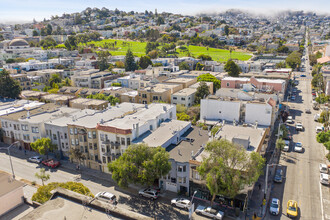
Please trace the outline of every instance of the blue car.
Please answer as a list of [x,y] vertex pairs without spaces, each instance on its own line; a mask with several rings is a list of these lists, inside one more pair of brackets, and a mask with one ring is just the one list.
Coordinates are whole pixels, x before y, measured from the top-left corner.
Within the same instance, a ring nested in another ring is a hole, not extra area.
[[283,174],[283,170],[281,169],[277,169],[274,177],[274,182],[281,183],[282,182]]
[[306,75],[305,74],[301,74],[300,77],[306,77]]

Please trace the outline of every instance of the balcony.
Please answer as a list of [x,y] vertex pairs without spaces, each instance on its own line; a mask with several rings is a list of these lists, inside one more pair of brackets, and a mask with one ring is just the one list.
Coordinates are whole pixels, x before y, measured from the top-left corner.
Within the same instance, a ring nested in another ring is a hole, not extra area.
[[102,143],[103,144],[110,144],[110,140],[106,139],[107,140],[103,140]]

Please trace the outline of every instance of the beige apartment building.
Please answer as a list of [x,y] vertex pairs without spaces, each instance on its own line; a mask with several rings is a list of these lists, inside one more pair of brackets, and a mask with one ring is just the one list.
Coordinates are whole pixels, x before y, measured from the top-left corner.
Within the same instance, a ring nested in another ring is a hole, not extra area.
[[169,84],[161,83],[145,88],[140,88],[138,91],[138,98],[137,103],[147,104],[155,102],[162,102],[171,103],[171,94],[175,93],[183,88],[183,84]]

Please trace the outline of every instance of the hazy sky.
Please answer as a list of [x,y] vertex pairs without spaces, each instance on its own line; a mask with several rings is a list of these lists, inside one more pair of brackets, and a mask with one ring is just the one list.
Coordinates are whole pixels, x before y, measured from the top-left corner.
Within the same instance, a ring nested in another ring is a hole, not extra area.
[[96,7],[100,8],[105,7],[109,9],[113,9],[118,8],[119,10],[130,11],[136,11],[141,12],[147,9],[154,11],[156,7],[159,12],[165,11],[169,12],[193,15],[202,12],[219,12],[228,9],[244,9],[263,14],[268,14],[272,12],[276,12],[284,9],[312,11],[323,13],[330,13],[330,0],[276,0],[271,1],[267,0],[187,0],[103,0],[0,0],[0,22],[17,21],[32,21],[32,19],[41,20],[44,18],[50,18],[51,15],[61,15],[65,13],[79,12],[88,7]]

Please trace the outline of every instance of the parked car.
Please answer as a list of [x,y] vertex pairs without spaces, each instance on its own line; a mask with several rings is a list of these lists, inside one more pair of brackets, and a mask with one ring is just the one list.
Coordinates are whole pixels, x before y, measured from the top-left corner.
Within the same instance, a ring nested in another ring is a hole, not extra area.
[[301,74],[300,77],[306,77],[306,75],[305,74]]
[[139,195],[144,197],[149,198],[152,200],[154,200],[158,198],[159,196],[159,192],[156,190],[149,188],[145,188],[147,189],[142,189],[139,191]]
[[290,217],[297,217],[298,215],[298,204],[297,202],[293,200],[289,200],[287,204],[287,216]]
[[320,114],[315,114],[314,117],[314,121],[318,122],[319,117],[320,119]]
[[100,192],[95,195],[95,198],[98,200],[114,204],[117,204],[116,196],[114,194],[107,192],[103,191],[105,192]]
[[297,142],[295,145],[294,150],[296,152],[301,152],[299,153],[303,152],[302,142],[301,144],[301,142]]
[[310,109],[306,109],[305,112],[307,114],[311,114],[311,110]]
[[174,206],[188,210],[189,210],[190,206],[191,208],[190,200],[182,198],[175,198],[171,200],[171,205]]
[[198,214],[199,214],[210,217],[214,219],[221,219],[219,220],[223,219],[224,215],[224,212],[215,210],[210,207],[206,207],[199,205],[195,211],[197,215]]
[[325,185],[329,185],[330,184],[329,181],[329,175],[324,173],[320,173],[320,183]]
[[288,116],[286,122],[286,123],[293,124],[294,121],[293,120],[292,116]]
[[37,163],[41,163],[43,159],[41,156],[35,156],[28,158],[29,163],[30,162]]
[[296,131],[303,131],[304,129],[304,128],[301,122],[296,122],[296,127],[295,125]]
[[284,140],[285,144],[284,149],[283,147],[283,151],[288,152],[290,147],[290,141],[286,140]]
[[317,126],[316,129],[316,133],[320,133],[320,132],[324,131],[324,127],[322,126]]
[[279,199],[275,198],[272,198],[270,205],[270,209],[269,210],[272,215],[278,215],[280,210],[280,203]]
[[328,166],[325,164],[319,164],[319,169],[321,173],[323,173],[327,174],[328,172]]
[[60,162],[53,159],[49,159],[42,161],[42,165],[43,163],[44,165],[49,167],[51,168],[55,168],[59,166],[60,166]]
[[275,173],[274,180],[274,182],[281,183],[283,178],[283,170],[279,168],[278,168]]

